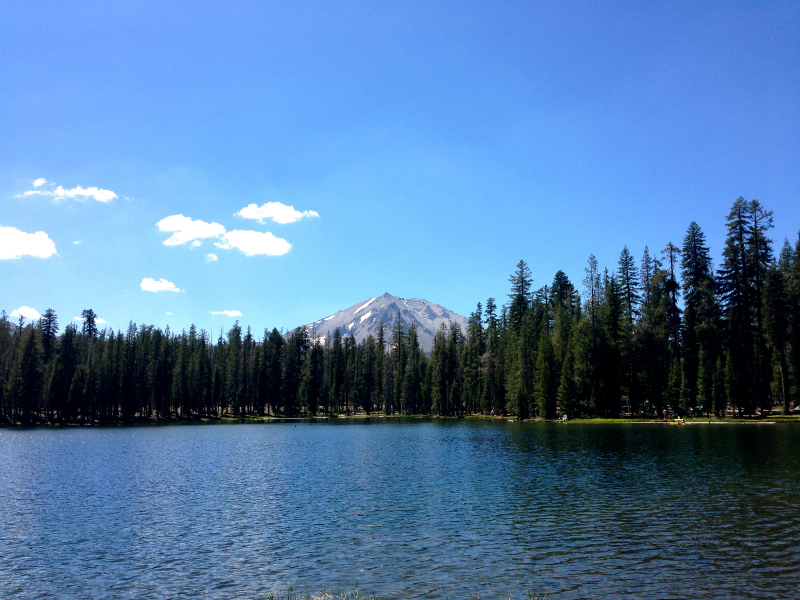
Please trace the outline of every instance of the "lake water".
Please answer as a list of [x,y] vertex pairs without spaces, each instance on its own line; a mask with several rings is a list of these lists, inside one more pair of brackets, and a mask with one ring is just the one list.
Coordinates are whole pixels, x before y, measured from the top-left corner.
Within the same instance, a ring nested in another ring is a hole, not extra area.
[[797,598],[800,594],[800,427],[789,425],[694,425],[686,427],[655,425],[529,424],[452,421],[375,421],[361,422],[0,430],[0,598],[258,598],[283,589],[353,591],[388,598],[522,598],[527,591],[550,598]]

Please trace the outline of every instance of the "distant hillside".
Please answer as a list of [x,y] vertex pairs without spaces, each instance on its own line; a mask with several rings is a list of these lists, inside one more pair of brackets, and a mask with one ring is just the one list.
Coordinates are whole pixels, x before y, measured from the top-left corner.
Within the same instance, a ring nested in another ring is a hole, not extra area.
[[465,332],[468,319],[437,304],[421,299],[402,299],[385,292],[384,295],[366,300],[305,326],[310,332],[315,331],[319,336],[333,335],[337,328],[343,336],[353,335],[358,343],[365,340],[370,334],[377,337],[379,323],[383,320],[386,325],[388,342],[391,326],[396,322],[398,312],[408,328],[412,323],[417,326],[419,343],[424,352],[431,352],[434,337],[442,322],[449,326],[453,322],[458,323]]

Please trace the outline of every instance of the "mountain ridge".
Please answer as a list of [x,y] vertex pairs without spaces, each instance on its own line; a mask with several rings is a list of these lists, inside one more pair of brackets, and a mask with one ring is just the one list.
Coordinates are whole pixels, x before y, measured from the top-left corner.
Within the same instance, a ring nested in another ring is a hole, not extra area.
[[342,336],[353,335],[357,343],[364,341],[369,335],[377,336],[379,324],[381,320],[386,324],[387,343],[392,325],[396,322],[398,313],[407,327],[416,325],[420,347],[426,352],[431,352],[434,336],[443,322],[448,326],[452,323],[458,323],[462,330],[466,330],[467,318],[430,301],[418,298],[407,299],[398,297],[387,292],[382,295],[359,302],[346,309],[338,311],[326,317],[303,326],[310,334],[320,336],[333,336],[337,328]]

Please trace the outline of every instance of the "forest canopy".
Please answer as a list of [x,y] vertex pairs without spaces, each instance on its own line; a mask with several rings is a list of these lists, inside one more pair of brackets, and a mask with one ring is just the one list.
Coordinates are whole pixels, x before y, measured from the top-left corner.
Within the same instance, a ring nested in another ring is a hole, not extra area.
[[521,419],[590,416],[715,414],[751,415],[778,408],[786,412],[800,404],[800,234],[793,247],[786,239],[777,254],[769,235],[774,216],[757,201],[738,198],[727,215],[727,235],[719,268],[714,270],[702,228],[692,221],[680,247],[670,242],[657,252],[645,247],[639,260],[624,246],[616,266],[601,270],[595,257],[589,256],[581,289],[559,270],[551,283],[535,289],[527,263],[521,259],[509,278],[510,290],[502,306],[490,297],[471,314],[465,331],[456,323],[438,330],[430,356],[420,349],[416,329],[399,318],[360,343],[338,332],[318,339],[302,327],[284,335],[275,328],[257,335],[237,324],[215,341],[196,327],[177,333],[131,322],[125,332],[98,328],[95,312],[84,309],[80,328],[72,322],[60,331],[57,313],[49,308],[38,321],[13,327],[4,310],[0,322],[0,423],[98,422],[255,415],[302,416],[367,413],[461,416],[473,414],[514,415]]

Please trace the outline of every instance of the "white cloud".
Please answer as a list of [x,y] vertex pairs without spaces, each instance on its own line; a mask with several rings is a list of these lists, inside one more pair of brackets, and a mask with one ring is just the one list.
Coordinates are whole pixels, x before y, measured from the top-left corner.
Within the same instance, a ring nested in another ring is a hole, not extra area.
[[312,210],[304,211],[298,211],[292,206],[287,206],[280,202],[268,202],[259,206],[255,204],[250,204],[236,213],[235,216],[256,220],[262,224],[266,218],[281,224],[293,223],[303,218],[312,217],[319,217],[318,213]]
[[[100,202],[107,203],[118,198],[117,194],[110,190],[99,188],[95,186],[84,188],[79,185],[71,189],[67,189],[59,185],[53,190],[45,190],[39,189],[29,190],[17,195],[17,197],[26,197],[37,195],[52,197],[57,201],[61,200],[74,199],[82,201],[89,199],[93,199]],[[48,183],[44,178],[38,178],[33,183],[34,188],[39,188]]]
[[160,231],[172,233],[172,236],[163,242],[164,245],[173,246],[185,244],[197,240],[199,241],[192,246],[198,246],[203,243],[201,240],[208,238],[219,237],[226,233],[225,227],[218,223],[214,222],[209,223],[201,220],[193,220],[180,214],[166,217],[157,223],[156,225]]
[[18,318],[21,316],[27,319],[33,320],[37,320],[42,317],[39,312],[33,308],[26,306],[22,306],[17,309],[11,312],[10,316],[14,318]]
[[163,278],[157,281],[152,278],[143,278],[140,284],[141,290],[145,291],[154,292],[170,291],[171,292],[179,292],[183,291],[173,283]]
[[173,313],[168,311],[167,310],[166,315],[172,316],[173,314]]
[[73,241],[74,246],[75,245],[78,245],[82,244],[82,241],[78,240],[77,240]]
[[15,259],[24,256],[33,256],[41,258],[47,258],[57,253],[55,245],[51,238],[45,232],[41,231],[33,233],[27,233],[13,227],[6,227],[0,226],[0,259]]
[[261,255],[266,255],[279,256],[287,253],[291,249],[291,244],[286,240],[275,236],[269,232],[261,232],[245,230],[234,230],[225,234],[220,241],[215,243],[217,247],[228,249],[236,248],[248,256]]
[[[97,317],[95,317],[95,324],[103,324],[107,323],[107,321],[101,318]],[[73,318],[75,321],[79,321],[81,322],[86,320],[82,317],[77,316]]]
[[218,256],[213,253],[209,253],[205,255],[205,261],[208,262],[215,262],[218,260]]
[[230,317],[241,317],[242,313],[237,310],[224,310],[222,311],[210,311],[210,314],[215,315],[224,315]]
[[198,240],[194,240],[196,241],[192,242],[191,247],[200,247],[202,244],[202,242]]

